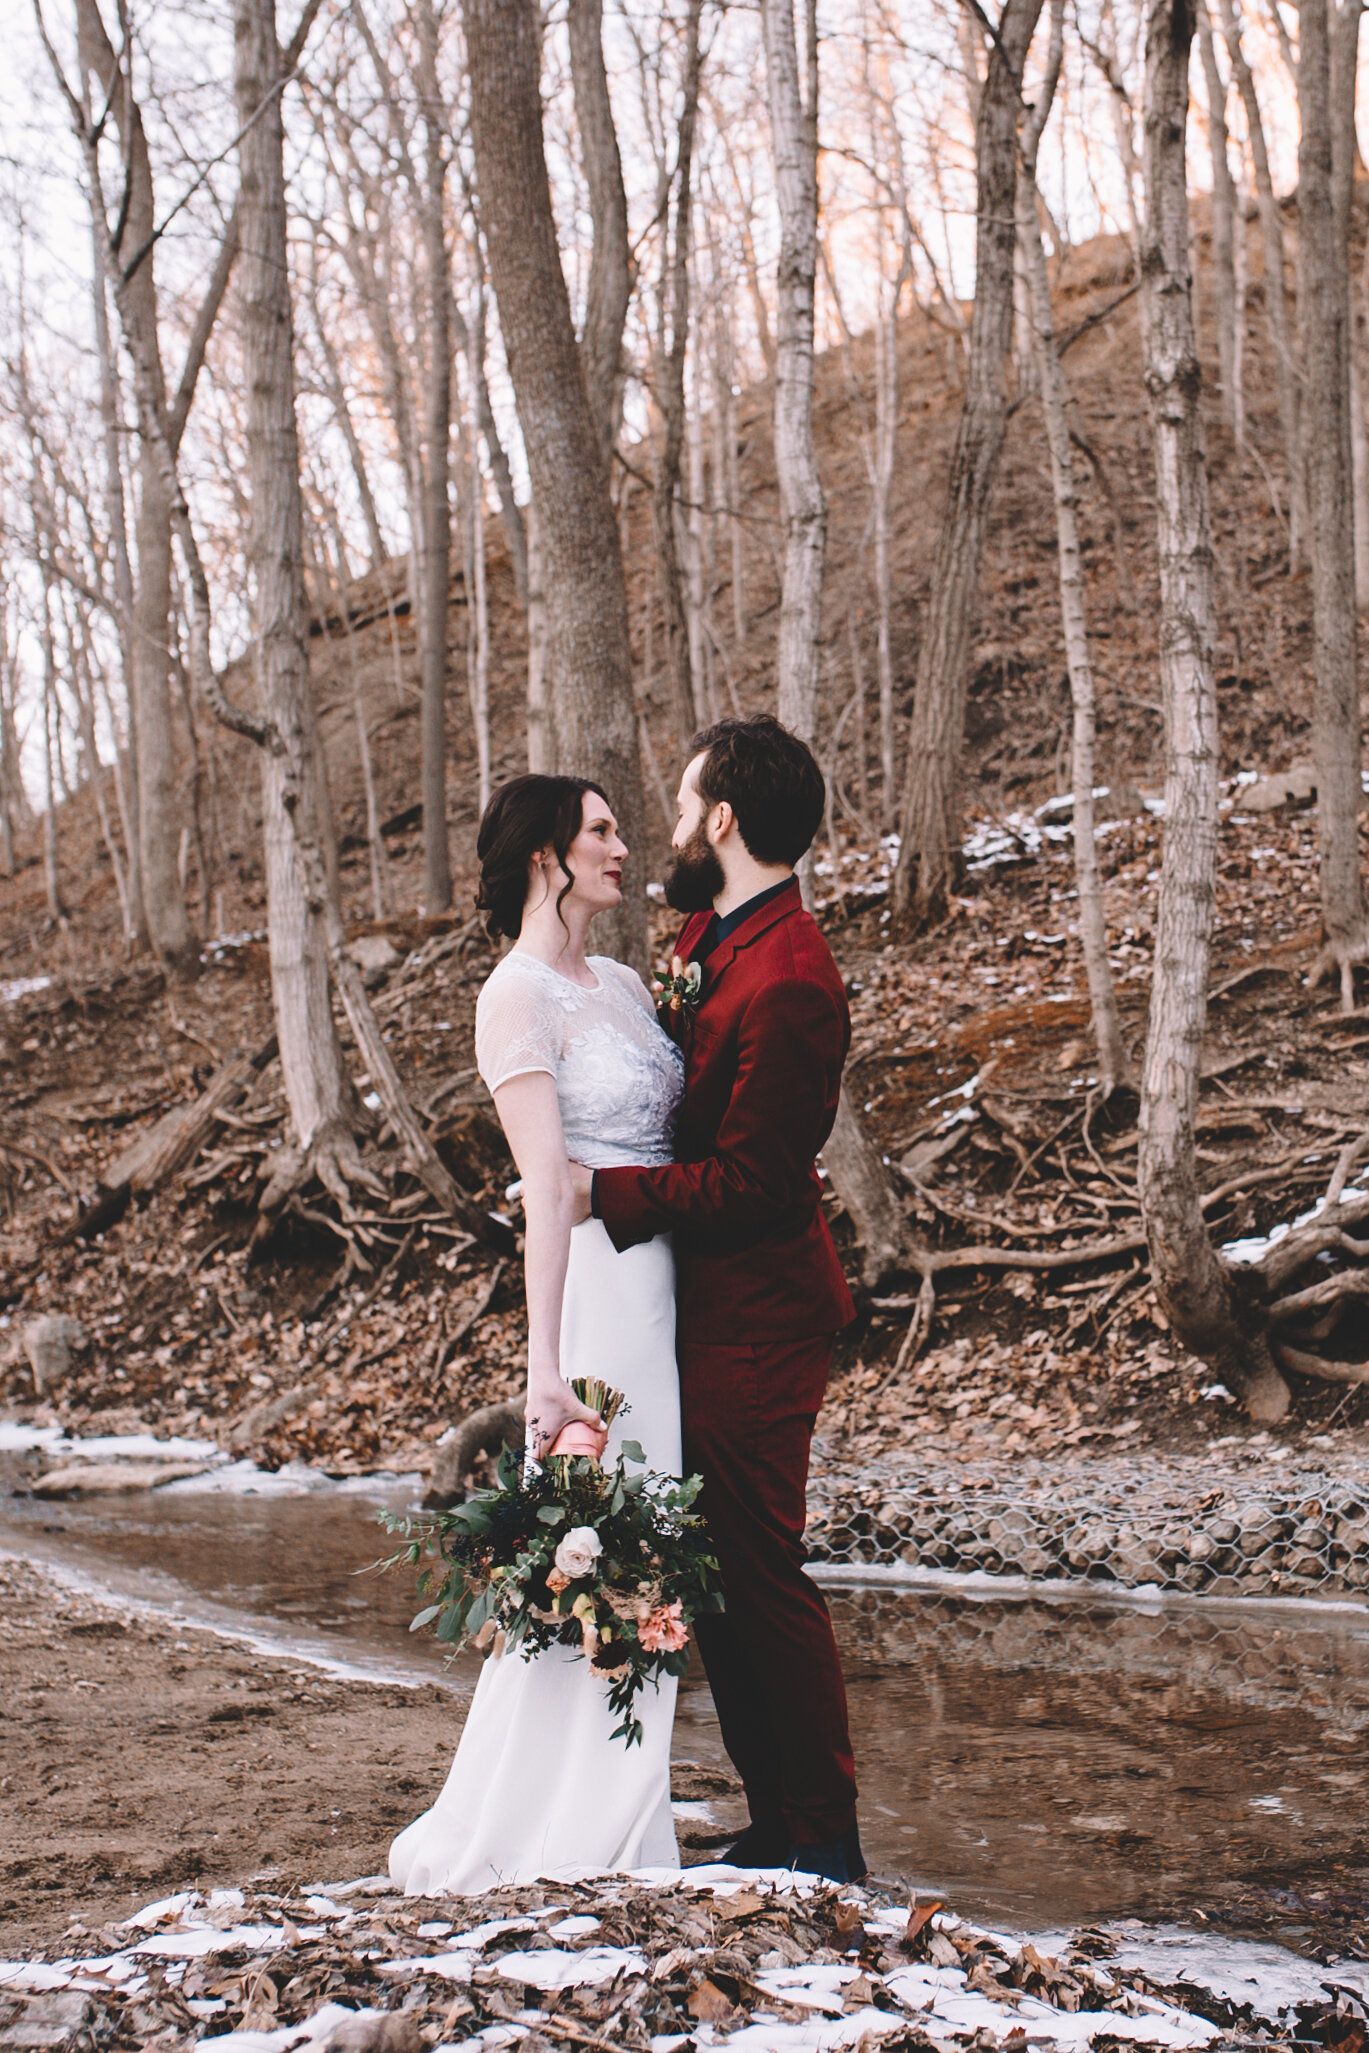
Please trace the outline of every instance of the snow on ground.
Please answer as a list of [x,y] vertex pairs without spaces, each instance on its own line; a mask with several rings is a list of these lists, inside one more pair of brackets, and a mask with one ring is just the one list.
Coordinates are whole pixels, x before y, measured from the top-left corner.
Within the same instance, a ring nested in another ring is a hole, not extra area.
[[[446,1899],[452,1917],[421,1916],[426,1904],[394,1895],[385,1876],[330,1883],[279,1897],[235,1888],[165,1897],[101,1936],[105,1950],[0,1964],[0,1995],[28,1999],[40,2024],[43,2005],[81,1997],[113,2026],[131,2005],[144,2029],[159,2007],[211,2034],[215,2053],[286,2053],[289,2048],[400,2049],[434,2043],[433,2020],[444,2052],[533,2042],[649,2045],[652,2053],[723,2045],[753,2053],[821,2053],[829,2047],[1036,2047],[1083,2053],[1098,2039],[1189,2053],[1228,2036],[1232,2021],[1277,2037],[1299,2007],[1369,1997],[1369,1965],[1326,1968],[1282,1949],[1173,1928],[1148,1930],[1129,1922],[1115,1934],[1017,1936],[983,1929],[944,1911],[914,1915],[878,1888],[840,1888],[782,1872],[709,1867],[611,1874],[595,1870],[484,1898]],[[462,1909],[507,1904],[512,1912],[465,1924]],[[293,2020],[282,2015],[290,1987],[312,1990]],[[349,2002],[318,2000],[344,1983]]]

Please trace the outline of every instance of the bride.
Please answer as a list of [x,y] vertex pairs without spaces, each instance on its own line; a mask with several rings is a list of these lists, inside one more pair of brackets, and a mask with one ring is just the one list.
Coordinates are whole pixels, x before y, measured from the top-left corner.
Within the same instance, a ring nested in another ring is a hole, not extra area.
[[[594,1167],[671,1161],[674,1120],[683,1089],[683,1057],[657,1023],[650,997],[635,971],[609,957],[585,955],[586,932],[595,914],[619,905],[626,849],[605,795],[586,779],[526,774],[496,791],[480,824],[480,902],[491,934],[514,941],[481,990],[476,1011],[476,1054],[523,1181],[528,1336],[527,1430],[530,1453],[540,1456],[563,1427],[578,1420],[612,1459],[625,1436],[641,1443],[650,1470],[678,1476],[681,1464],[673,1257],[667,1235],[617,1254],[598,1219],[574,1225],[569,1159]],[[526,1662],[519,1653],[486,1660],[448,1778],[433,1807],[395,1838],[389,1856],[390,1877],[409,1894],[465,1893],[579,1870],[677,1864],[668,1770],[677,1683],[668,1677],[640,1700],[643,1743],[628,1750],[615,1739],[607,1685],[583,1658],[557,1646]],[[575,1376],[593,1376],[624,1392],[631,1412],[607,1431],[568,1386]]]

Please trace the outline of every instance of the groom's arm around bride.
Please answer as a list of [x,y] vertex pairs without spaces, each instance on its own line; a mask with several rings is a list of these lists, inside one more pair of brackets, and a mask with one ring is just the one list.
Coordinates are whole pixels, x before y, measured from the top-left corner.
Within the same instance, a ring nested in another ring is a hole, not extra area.
[[[705,1476],[705,1507],[722,1566],[728,1611],[697,1629],[726,1744],[745,1786],[753,1821],[735,1857],[754,1866],[789,1862],[845,1880],[863,1871],[855,1827],[855,1785],[842,1678],[825,1606],[801,1564],[810,1439],[830,1370],[833,1335],[854,1313],[823,1213],[815,1157],[831,1131],[851,1029],[843,982],[792,873],[822,819],[824,782],[810,751],[775,720],[727,721],[697,737],[682,782],[667,900],[688,916],[676,950],[702,967],[697,999],[674,1017],[688,1067],[672,1165],[602,1169],[593,1180],[593,1208],[618,1250],[670,1231],[678,1265],[678,1338],[685,1463]],[[588,1210],[589,1177],[580,1175],[581,1212]]]

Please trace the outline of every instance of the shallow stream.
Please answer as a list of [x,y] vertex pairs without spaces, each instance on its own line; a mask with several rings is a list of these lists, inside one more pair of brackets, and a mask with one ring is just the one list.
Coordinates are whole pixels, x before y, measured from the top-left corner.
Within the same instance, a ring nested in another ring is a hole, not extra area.
[[[1369,1905],[1369,1611],[1353,1607],[1138,1600],[828,1583],[828,1594],[848,1676],[862,1789],[863,1842],[876,1874],[943,1892],[962,1914],[1027,1929],[1133,1919],[1258,1928],[1294,1947],[1325,1916],[1352,1928]],[[477,1672],[474,1656],[447,1669],[435,1644],[406,1632],[414,1608],[409,1571],[359,1575],[388,1545],[374,1518],[379,1502],[406,1509],[406,1489],[329,1488],[292,1496],[217,1493],[192,1486],[56,1505],[16,1497],[0,1502],[0,1545],[180,1616],[370,1673],[447,1683],[457,1716]],[[706,1683],[699,1672],[686,1683],[676,1730],[676,1757],[709,1767],[724,1760]],[[739,1816],[725,1799],[681,1816],[687,1834],[723,1830]]]

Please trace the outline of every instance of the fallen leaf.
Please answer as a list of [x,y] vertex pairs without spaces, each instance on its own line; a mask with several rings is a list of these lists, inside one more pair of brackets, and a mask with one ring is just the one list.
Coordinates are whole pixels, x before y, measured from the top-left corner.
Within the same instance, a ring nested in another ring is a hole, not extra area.
[[692,1956],[692,1949],[685,1947],[670,1950],[651,1970],[651,1980],[660,1981],[667,1979],[680,1968],[688,1963]]
[[686,2008],[699,2022],[726,2026],[738,2020],[741,2014],[717,1985],[705,1976],[688,1995]]
[[1027,1969],[1045,1979],[1052,1979],[1059,1973],[1057,1960],[1041,1955],[1032,1943],[1028,1942],[1023,1945],[1020,1956],[1022,1965]]
[[862,2008],[873,2002],[874,1994],[873,1986],[866,1975],[860,1974],[842,1990],[842,1994],[848,2008]]
[[944,1901],[940,1899],[931,1899],[922,1904],[911,1906],[906,1930],[900,1943],[905,1947],[912,1946],[936,1912],[944,1908]]
[[722,1919],[737,1920],[751,1915],[765,1907],[765,1899],[745,1891],[731,1897],[715,1900],[714,1906],[715,1914]]

